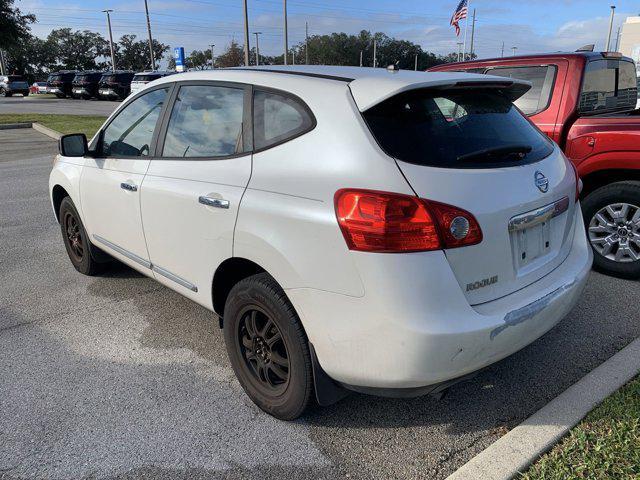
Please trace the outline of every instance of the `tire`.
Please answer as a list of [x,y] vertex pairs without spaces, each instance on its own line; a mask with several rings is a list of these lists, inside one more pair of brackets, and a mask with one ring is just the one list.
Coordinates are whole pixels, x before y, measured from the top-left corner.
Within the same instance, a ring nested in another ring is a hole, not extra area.
[[582,202],[582,206],[588,238],[594,253],[594,269],[613,276],[630,279],[640,279],[640,182],[634,181],[626,181],[609,184],[590,193]]
[[105,255],[100,251],[90,242],[79,215],[73,203],[69,197],[65,197],[61,203],[59,213],[61,232],[67,253],[72,264],[77,271],[85,275],[93,276],[103,271],[106,265],[104,261],[98,260]]
[[24,95],[23,93],[23,97],[28,97],[29,95],[29,93],[25,93]]
[[227,352],[234,371],[245,392],[257,406],[267,413],[281,420],[292,420],[299,417],[311,403],[313,387],[311,359],[307,338],[296,312],[278,283],[268,273],[260,273],[240,281],[231,290],[225,303],[223,328]]
[[65,95],[63,94],[56,94],[56,97],[60,99],[64,99],[65,97]]

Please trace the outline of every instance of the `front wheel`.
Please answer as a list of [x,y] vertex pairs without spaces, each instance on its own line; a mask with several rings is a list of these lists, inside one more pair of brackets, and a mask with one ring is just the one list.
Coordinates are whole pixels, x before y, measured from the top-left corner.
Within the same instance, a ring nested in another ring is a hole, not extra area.
[[604,273],[623,278],[635,279],[640,278],[640,182],[629,181],[615,183],[599,188],[588,195],[582,203],[584,216],[589,240],[594,253],[594,268]]
[[242,387],[254,403],[264,411],[281,420],[292,420],[300,416],[311,402],[312,386],[312,371],[309,347],[306,336],[296,312],[282,289],[272,277],[265,272],[247,278],[237,283],[230,292],[225,306],[223,327],[226,346],[233,369]]
[[101,253],[96,248],[90,241],[79,215],[73,203],[68,196],[62,200],[59,212],[60,226],[64,244],[70,260],[75,269],[81,273],[90,276],[96,275],[104,270],[105,263],[97,260]]

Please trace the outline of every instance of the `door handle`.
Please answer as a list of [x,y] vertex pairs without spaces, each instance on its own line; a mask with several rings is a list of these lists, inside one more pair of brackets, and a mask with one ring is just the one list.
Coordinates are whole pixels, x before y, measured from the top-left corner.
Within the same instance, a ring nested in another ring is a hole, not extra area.
[[134,192],[138,191],[137,190],[137,186],[134,184],[126,182],[122,182],[120,185],[120,186],[122,189]]
[[198,200],[201,204],[218,208],[227,209],[229,208],[230,204],[228,200],[221,199],[204,196],[200,196]]

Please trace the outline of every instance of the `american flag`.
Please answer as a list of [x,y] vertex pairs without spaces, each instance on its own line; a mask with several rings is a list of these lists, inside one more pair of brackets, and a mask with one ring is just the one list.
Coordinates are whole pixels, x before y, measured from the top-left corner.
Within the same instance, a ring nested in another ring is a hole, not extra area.
[[468,0],[460,0],[460,1],[450,21],[450,25],[454,27],[456,32],[456,36],[459,36],[460,32],[459,21],[463,20],[463,19],[467,18],[467,13],[468,9],[467,4]]

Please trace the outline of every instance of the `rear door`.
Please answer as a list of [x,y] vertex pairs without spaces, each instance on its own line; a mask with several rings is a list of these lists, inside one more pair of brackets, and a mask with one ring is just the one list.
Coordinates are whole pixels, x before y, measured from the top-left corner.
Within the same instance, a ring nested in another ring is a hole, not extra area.
[[573,233],[575,205],[575,178],[572,168],[558,148],[528,122],[502,93],[491,89],[474,88],[454,90],[418,90],[398,95],[365,112],[364,117],[381,147],[398,160],[398,164],[410,184],[420,197],[462,208],[473,214],[478,221],[483,233],[483,241],[479,244],[444,251],[461,288],[471,304],[483,303],[504,296],[528,285],[555,269],[568,255]]
[[143,183],[141,205],[145,235],[154,274],[158,281],[208,307],[212,306],[211,289],[214,272],[221,262],[232,256],[233,234],[239,205],[251,174],[251,88],[241,84],[206,82],[185,82],[178,84],[164,122],[155,157],[152,161]]

